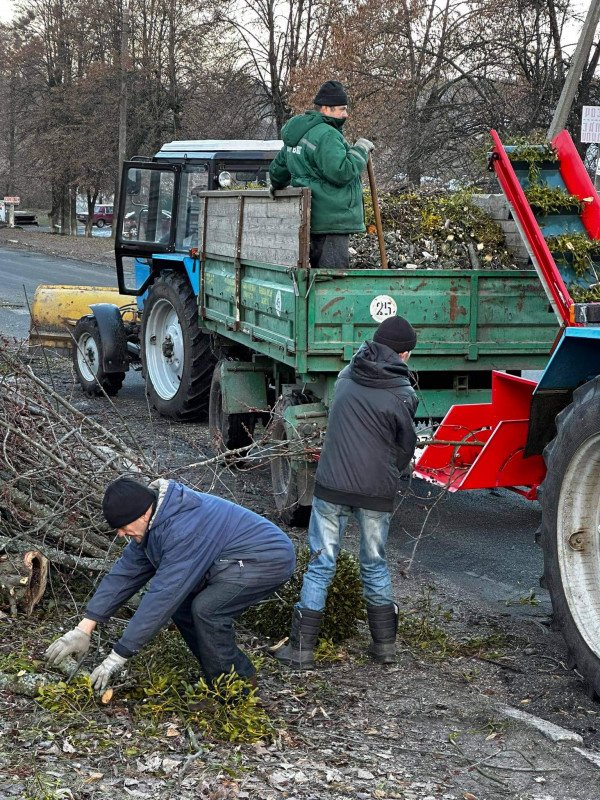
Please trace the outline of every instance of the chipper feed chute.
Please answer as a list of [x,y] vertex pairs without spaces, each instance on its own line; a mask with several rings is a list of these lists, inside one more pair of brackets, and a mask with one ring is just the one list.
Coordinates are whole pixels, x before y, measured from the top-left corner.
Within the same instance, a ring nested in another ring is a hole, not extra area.
[[531,398],[536,382],[495,371],[492,376],[492,400],[490,404],[457,405],[452,407],[433,436],[434,442],[426,447],[416,464],[415,475],[445,487],[450,491],[499,487],[512,488],[532,499],[545,474],[544,462],[540,455],[524,458],[527,436]]
[[131,306],[133,298],[119,294],[117,288],[80,286],[42,285],[37,287],[31,306],[31,318],[29,336],[29,345],[55,348],[67,355],[71,353],[73,339],[71,333],[75,325],[80,318],[90,313],[90,305],[97,303],[112,303],[120,307]]

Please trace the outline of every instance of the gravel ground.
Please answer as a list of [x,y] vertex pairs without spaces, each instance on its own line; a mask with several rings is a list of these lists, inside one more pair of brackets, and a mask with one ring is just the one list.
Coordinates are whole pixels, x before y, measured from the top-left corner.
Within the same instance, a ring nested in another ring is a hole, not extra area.
[[[597,800],[600,753],[600,707],[587,696],[581,678],[569,668],[564,644],[532,597],[528,614],[512,615],[509,609],[464,596],[453,584],[431,574],[407,571],[392,535],[388,556],[403,618],[397,666],[375,666],[364,656],[369,633],[363,623],[357,635],[314,671],[302,674],[283,670],[267,655],[271,642],[240,626],[240,639],[259,661],[260,701],[272,724],[272,733],[254,744],[241,744],[205,735],[173,713],[149,724],[140,720],[139,705],[117,689],[109,704],[92,703],[82,710],[63,704],[50,712],[34,699],[6,690],[0,693],[0,797],[32,800],[142,798],[298,800],[496,800]],[[159,416],[134,393],[124,392],[113,401],[85,398],[74,385],[68,364],[51,357],[49,362],[55,386],[84,411],[127,440],[132,437],[152,456],[163,474],[236,500],[275,520],[268,466],[223,469],[189,466],[212,456],[207,427],[201,424],[176,425]],[[51,639],[78,620],[71,602],[66,607],[55,584],[30,618],[1,617],[0,670],[14,672],[22,667],[46,674],[41,655]],[[109,259],[111,244],[101,240],[71,241],[31,231],[10,233],[20,246],[71,248],[45,251],[80,259]],[[420,530],[428,508],[411,483],[404,484],[395,529]],[[530,723],[546,719],[572,736],[570,741],[554,741]],[[351,526],[345,545],[356,554],[357,533]],[[305,531],[290,528],[289,533],[297,544],[304,544]],[[46,362],[34,358],[35,370],[47,376]],[[524,712],[526,721],[511,718],[510,708]],[[437,524],[444,524],[443,504],[438,507]],[[145,665],[143,653],[135,662]]]

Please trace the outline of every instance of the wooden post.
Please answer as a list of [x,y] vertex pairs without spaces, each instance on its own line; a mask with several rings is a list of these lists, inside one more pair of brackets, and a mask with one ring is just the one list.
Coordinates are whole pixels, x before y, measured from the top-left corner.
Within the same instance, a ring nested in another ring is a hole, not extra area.
[[369,154],[367,165],[370,188],[372,202],[378,238],[379,247],[381,262],[381,268],[386,269],[389,267],[385,246],[380,210],[379,206],[376,186],[371,154]]

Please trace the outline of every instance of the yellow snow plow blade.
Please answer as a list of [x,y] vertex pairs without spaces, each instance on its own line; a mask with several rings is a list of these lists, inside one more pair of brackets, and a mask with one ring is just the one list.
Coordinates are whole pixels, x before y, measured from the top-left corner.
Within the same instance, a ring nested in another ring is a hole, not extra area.
[[37,287],[31,306],[31,318],[29,334],[29,347],[39,346],[55,348],[66,355],[70,354],[73,340],[71,334],[76,324],[81,317],[91,313],[90,304],[99,303],[109,303],[124,307],[136,308],[136,297],[119,294],[117,288],[80,286],[50,285],[41,285]]

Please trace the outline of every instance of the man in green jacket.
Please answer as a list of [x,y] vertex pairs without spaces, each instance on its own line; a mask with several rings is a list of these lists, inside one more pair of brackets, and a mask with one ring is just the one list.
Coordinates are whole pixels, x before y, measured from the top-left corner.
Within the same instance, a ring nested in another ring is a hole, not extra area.
[[272,196],[276,197],[275,191],[289,186],[311,188],[311,223],[310,262],[312,267],[347,269],[349,265],[348,242],[350,233],[365,232],[362,187],[360,177],[375,146],[368,139],[360,138],[351,147],[340,132],[348,116],[348,97],[341,83],[331,80],[322,85],[314,99],[315,109],[293,117],[281,129],[284,146],[272,162],[269,170]]

